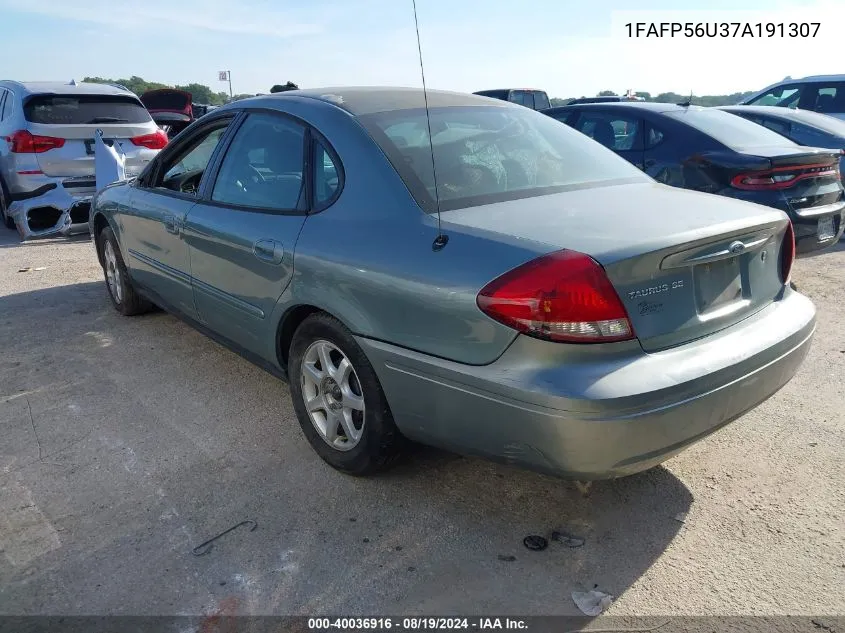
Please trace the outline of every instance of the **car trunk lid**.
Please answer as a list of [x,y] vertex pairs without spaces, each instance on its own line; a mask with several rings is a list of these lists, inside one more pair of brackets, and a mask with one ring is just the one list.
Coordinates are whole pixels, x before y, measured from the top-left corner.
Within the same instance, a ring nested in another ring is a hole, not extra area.
[[535,244],[540,253],[566,248],[588,254],[602,265],[627,311],[635,333],[645,351],[657,351],[703,337],[739,321],[770,304],[784,290],[780,264],[781,244],[789,221],[782,212],[747,203],[648,183],[586,187],[567,192],[445,212],[442,221],[472,230],[502,234]]

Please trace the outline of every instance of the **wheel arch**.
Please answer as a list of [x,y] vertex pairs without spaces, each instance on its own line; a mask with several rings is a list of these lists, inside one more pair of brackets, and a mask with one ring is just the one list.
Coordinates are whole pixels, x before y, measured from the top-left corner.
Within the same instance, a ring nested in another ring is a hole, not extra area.
[[276,332],[276,354],[278,362],[283,370],[287,373],[287,366],[289,358],[289,352],[294,334],[301,323],[311,315],[320,313],[330,316],[338,321],[351,332],[353,331],[344,320],[329,310],[312,304],[297,304],[286,309],[279,321]]
[[118,235],[110,221],[102,211],[95,211],[92,219],[93,233],[95,248],[100,265],[103,266],[103,255],[99,239],[99,236],[106,227],[110,227],[118,240],[117,234]]

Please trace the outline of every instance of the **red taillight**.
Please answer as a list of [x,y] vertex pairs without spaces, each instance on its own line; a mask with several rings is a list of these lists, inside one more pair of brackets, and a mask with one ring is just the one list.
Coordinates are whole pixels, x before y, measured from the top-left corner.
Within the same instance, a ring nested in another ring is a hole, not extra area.
[[159,129],[156,132],[146,135],[139,136],[131,138],[131,142],[135,145],[144,147],[155,150],[163,149],[168,144],[168,138],[165,132]]
[[780,167],[769,170],[741,173],[731,178],[731,185],[735,188],[746,190],[780,190],[789,188],[799,181],[809,178],[832,176],[839,178],[839,165],[836,163],[831,165],[821,164],[800,165]]
[[506,273],[483,288],[477,298],[478,307],[492,318],[510,327],[533,336],[554,341],[577,342],[606,342],[633,339],[633,331],[626,311],[602,267],[589,256],[575,251],[563,250],[533,260]]
[[791,272],[796,253],[796,249],[793,225],[790,220],[787,226],[782,243],[781,252],[781,277],[784,284],[789,284],[791,277]]
[[4,139],[10,143],[10,151],[14,153],[42,153],[55,148],[61,148],[65,143],[65,139],[31,134],[28,130],[20,130],[15,132],[10,136]]

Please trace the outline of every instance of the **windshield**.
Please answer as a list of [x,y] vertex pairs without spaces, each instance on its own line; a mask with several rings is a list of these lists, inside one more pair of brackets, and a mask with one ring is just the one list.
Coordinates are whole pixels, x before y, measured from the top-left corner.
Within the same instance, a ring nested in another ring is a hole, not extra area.
[[38,124],[67,125],[109,123],[146,123],[152,121],[151,116],[141,102],[133,97],[102,95],[40,95],[29,98],[24,105],[24,114],[27,121]]
[[688,108],[683,110],[666,112],[665,115],[700,131],[727,147],[736,151],[757,147],[784,146],[791,146],[792,142],[775,132],[743,118],[721,110]]
[[[479,106],[434,108],[430,112],[434,159],[441,211],[554,193],[586,183],[649,180],[641,171],[611,151],[554,119],[526,108],[516,107]],[[425,108],[376,113],[358,118],[381,147],[421,207],[429,213],[437,209],[431,153]]]

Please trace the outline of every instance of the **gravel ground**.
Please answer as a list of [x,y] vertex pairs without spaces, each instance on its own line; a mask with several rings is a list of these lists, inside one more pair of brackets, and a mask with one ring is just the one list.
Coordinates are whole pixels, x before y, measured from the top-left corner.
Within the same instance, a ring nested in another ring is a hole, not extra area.
[[[585,498],[572,483],[424,448],[396,470],[374,479],[356,479],[337,474],[316,457],[300,433],[284,384],[164,313],[124,319],[111,308],[90,241],[60,240],[21,245],[10,231],[0,235],[0,614],[202,614],[224,609],[253,614],[377,613],[577,614],[570,592],[595,586],[615,596],[610,615],[845,614],[845,442],[842,379],[845,369],[845,242],[832,252],[797,262],[793,278],[819,309],[819,327],[811,354],[794,380],[758,409],[658,468],[638,476],[597,484]],[[564,528],[586,540],[577,550],[552,542],[547,550],[533,553],[522,546],[523,536]],[[191,548],[246,518],[258,522],[255,532],[242,527],[221,539],[207,556],[192,557]]]

